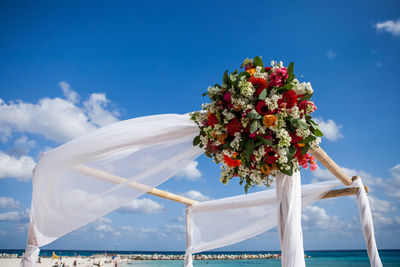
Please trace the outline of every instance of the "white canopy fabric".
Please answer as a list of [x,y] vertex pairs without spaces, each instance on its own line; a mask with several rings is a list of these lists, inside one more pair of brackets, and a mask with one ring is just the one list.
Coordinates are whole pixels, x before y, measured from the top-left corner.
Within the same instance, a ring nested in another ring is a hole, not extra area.
[[[33,172],[33,186],[30,228],[26,250],[21,262],[22,267],[34,266],[39,252],[39,247],[48,244],[62,236],[101,217],[144,194],[176,174],[202,153],[201,149],[193,146],[193,138],[199,134],[198,126],[189,119],[189,115],[166,114],[138,118],[119,122],[99,129],[43,154]],[[196,204],[187,208],[187,245],[187,264],[191,259],[190,254],[235,243],[259,234],[277,225],[278,218],[283,260],[283,266],[304,266],[304,256],[301,228],[301,207],[315,201],[331,188],[341,184],[337,181],[305,186],[301,195],[300,173],[295,173],[292,177],[277,175],[277,191],[273,190]],[[380,261],[373,235],[371,212],[365,192],[358,197],[363,199],[360,203],[360,217],[364,220],[364,234],[369,237],[368,250],[370,257],[375,257],[376,267]],[[113,175],[123,177],[116,180],[105,178]],[[134,186],[138,182],[142,186]]]
[[[187,241],[186,258],[186,266],[191,266],[191,254],[218,248],[230,245],[251,238],[271,229],[278,225],[278,217],[283,218],[279,221],[285,222],[288,221],[286,217],[279,216],[280,212],[279,206],[281,201],[277,195],[277,191],[282,184],[278,182],[277,189],[264,190],[259,192],[197,203],[188,207],[187,218],[187,226],[188,236],[191,236],[191,240]],[[333,188],[341,185],[341,182],[335,181],[324,182],[301,186],[301,201],[298,201],[300,208],[310,204],[319,199],[327,192]],[[295,251],[288,251],[289,245],[281,241],[282,256],[287,255],[286,261],[289,263],[293,259],[297,259],[298,265],[282,265],[285,266],[303,266],[299,262],[299,254],[304,266],[304,253],[301,234],[297,228],[291,238],[286,238],[294,244]],[[287,178],[300,181],[300,175],[297,171],[292,178],[285,175],[281,175],[276,179],[283,182]],[[294,220],[295,225],[300,225],[300,218]],[[285,227],[280,227],[283,231]]]
[[[201,149],[193,146],[193,138],[200,133],[197,126],[189,119],[189,115],[166,114],[161,115],[142,117],[119,122],[99,129],[65,144],[42,155],[33,172],[33,190],[31,208],[31,230],[25,255],[22,261],[22,266],[29,266],[34,263],[39,251],[38,247],[43,246],[66,234],[103,216],[140,196],[175,175],[202,153]],[[121,184],[116,184],[73,170],[77,166],[90,167],[129,179]],[[133,180],[149,187],[135,190],[127,186]]]
[[[187,207],[187,235],[186,242],[185,267],[193,267],[192,254],[227,246],[253,237],[278,226],[282,255],[282,267],[298,267],[305,266],[304,253],[301,230],[301,224],[298,211],[300,205],[304,207],[313,203],[332,189],[343,184],[337,181],[331,181],[309,184],[301,187],[301,201],[290,202],[296,198],[297,192],[296,185],[285,185],[296,193],[288,193],[293,197],[288,197],[288,201],[282,200],[282,189],[287,182],[295,183],[300,181],[300,174],[296,173],[291,177],[282,174],[277,177],[277,189],[272,189],[250,194],[242,195],[198,203]],[[371,266],[376,267],[382,266],[375,240],[372,216],[367,195],[361,180],[357,178],[350,187],[359,188],[357,197],[362,227]],[[289,208],[290,212],[284,212]]]

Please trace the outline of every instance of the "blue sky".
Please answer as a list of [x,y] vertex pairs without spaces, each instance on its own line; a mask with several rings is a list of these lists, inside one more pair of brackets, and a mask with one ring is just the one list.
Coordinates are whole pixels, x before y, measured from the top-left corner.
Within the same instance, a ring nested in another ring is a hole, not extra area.
[[[286,64],[295,61],[295,74],[305,76],[300,80],[311,82],[315,92],[313,98],[319,109],[315,112],[325,133],[322,146],[350,175],[359,174],[370,185],[378,248],[400,248],[400,205],[399,113],[396,101],[399,97],[398,72],[400,68],[400,3],[396,1],[337,1],[329,3],[325,1],[205,1],[142,2],[134,1],[39,1],[31,2],[1,1],[0,6],[0,155],[0,248],[23,248],[25,244],[31,195],[31,170],[41,152],[59,145],[75,137],[112,122],[141,116],[164,113],[185,113],[199,109],[206,99],[201,96],[208,86],[220,81],[223,71],[237,69],[245,57],[263,56],[264,61],[281,60]],[[93,223],[61,238],[44,248],[75,249],[174,250],[184,250],[183,205],[145,195],[140,200]],[[358,249],[365,248],[354,197],[318,202],[303,211],[304,240],[306,249]],[[202,200],[242,194],[244,190],[233,181],[226,187],[219,182],[219,168],[202,155],[182,175],[166,182],[160,188]],[[267,250],[279,249],[279,241],[275,230],[225,249]],[[314,173],[302,171],[303,183],[333,178],[322,168]]]

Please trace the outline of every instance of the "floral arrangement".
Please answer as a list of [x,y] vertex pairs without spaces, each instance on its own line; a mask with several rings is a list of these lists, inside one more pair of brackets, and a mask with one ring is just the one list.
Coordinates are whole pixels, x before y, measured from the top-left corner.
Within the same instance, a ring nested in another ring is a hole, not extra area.
[[313,94],[313,90],[310,83],[300,83],[293,73],[294,64],[290,63],[288,67],[284,67],[282,62],[271,61],[271,67],[264,67],[263,62],[259,56],[252,59],[245,59],[241,67],[245,69],[241,73],[237,70],[229,74],[227,70],[223,75],[222,85],[216,84],[209,88],[203,96],[208,95],[212,103],[202,104],[202,111],[191,112],[191,119],[200,127],[200,134],[194,139],[193,144],[203,148],[207,156],[213,158],[216,163],[221,164],[221,180],[225,185],[232,177],[240,177],[240,184],[245,183],[245,192],[251,186],[263,184],[270,187],[274,175],[278,172],[290,175],[301,167],[313,170],[317,168],[315,158],[308,153],[308,149],[318,147],[322,133],[310,114],[316,110],[316,106],[310,100]]

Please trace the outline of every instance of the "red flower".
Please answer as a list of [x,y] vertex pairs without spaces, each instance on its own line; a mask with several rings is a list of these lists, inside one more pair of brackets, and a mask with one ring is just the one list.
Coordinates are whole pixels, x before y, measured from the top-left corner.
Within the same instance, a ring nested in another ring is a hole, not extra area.
[[297,103],[297,97],[296,93],[292,90],[289,90],[283,94],[282,99],[278,100],[278,106],[282,106],[280,105],[284,103],[286,104],[286,108],[290,109],[294,107]]
[[266,152],[264,162],[271,165],[271,164],[275,163],[278,159],[276,152],[276,151],[267,146],[264,146]]
[[268,111],[268,107],[265,102],[266,101],[258,101],[256,105],[256,108],[255,108],[257,112],[261,115],[266,115]]
[[218,119],[214,113],[210,113],[209,111],[208,115],[207,119],[208,118],[207,124],[212,127],[214,127],[214,125],[219,123]]
[[273,68],[271,67],[265,67],[265,71],[268,72]]
[[299,110],[304,110],[302,111],[307,112],[307,109],[311,111],[307,113],[311,113],[313,112],[317,109],[315,105],[312,101],[302,101],[299,105]]
[[257,96],[266,88],[267,88],[269,84],[268,83],[265,79],[261,78],[257,78],[253,76],[249,78],[249,80],[256,89],[255,94],[253,95]]
[[240,132],[242,130],[242,126],[240,122],[238,121],[236,117],[235,117],[226,125],[228,134],[232,136],[237,132]]
[[285,68],[277,68],[270,76],[270,86],[275,87],[279,87],[283,86],[285,82],[288,77],[287,69]]
[[289,134],[291,138],[291,143],[299,143],[302,139],[302,137],[297,136],[296,133],[289,133]]

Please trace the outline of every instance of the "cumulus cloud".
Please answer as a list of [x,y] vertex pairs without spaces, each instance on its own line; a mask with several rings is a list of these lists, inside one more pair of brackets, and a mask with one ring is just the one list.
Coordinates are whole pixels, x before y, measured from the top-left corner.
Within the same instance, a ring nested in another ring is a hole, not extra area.
[[340,221],[338,216],[334,215],[328,215],[324,208],[312,205],[313,206],[307,206],[303,208],[302,213],[302,226],[305,231],[318,231],[322,230],[324,232],[337,232],[342,231],[343,226],[346,222]]
[[378,31],[385,31],[390,33],[394,36],[400,36],[400,19],[396,20],[398,21],[390,20],[389,20],[382,22],[377,22],[375,26]]
[[381,182],[380,186],[384,189],[386,194],[391,197],[400,198],[400,164],[398,164],[394,166],[394,167],[390,169],[391,177],[391,178],[383,180]]
[[321,118],[315,118],[315,122],[319,124],[320,128],[323,133],[325,138],[331,141],[335,141],[343,137],[342,132],[341,134],[340,130],[342,127],[341,125],[337,125],[334,121],[330,119],[326,120],[326,121]]
[[32,171],[36,163],[35,163],[34,159],[28,156],[23,156],[18,158],[7,154],[1,151],[0,152],[0,178],[16,178],[19,180],[25,181],[30,179],[32,175]]
[[370,204],[372,212],[376,212],[383,213],[396,210],[396,207],[392,205],[389,201],[385,200],[382,200],[375,197],[371,198],[370,199]]
[[0,213],[0,221],[18,222],[21,223],[28,222],[29,220],[30,215],[30,211],[31,210],[27,209],[24,211],[14,211],[2,213]]
[[24,155],[27,155],[30,150],[36,146],[36,141],[32,140],[30,140],[25,136],[21,136],[21,137],[15,140],[14,143],[13,147],[10,148],[7,152],[7,154],[17,157],[20,157]]
[[121,235],[121,233],[114,228],[114,227],[110,225],[112,223],[111,219],[105,217],[101,217],[93,223],[93,230],[98,233],[97,234],[98,237],[102,238],[117,237]]
[[198,163],[197,161],[193,161],[187,165],[181,172],[177,174],[177,178],[187,178],[187,179],[192,181],[200,179],[202,175],[202,173],[197,169]]
[[0,140],[5,141],[15,132],[35,134],[43,136],[47,139],[58,142],[64,142],[93,130],[98,127],[117,121],[119,115],[117,111],[109,108],[110,102],[104,93],[95,93],[91,94],[88,100],[84,102],[82,107],[79,104],[79,95],[71,89],[68,83],[62,81],[60,85],[66,98],[42,98],[36,103],[28,103],[21,101],[12,101],[7,103],[0,99]]
[[65,81],[61,81],[59,84],[59,85],[63,92],[65,98],[69,101],[73,103],[78,103],[80,99],[79,95],[74,91],[72,89],[70,85],[66,82]]
[[144,199],[136,199],[119,208],[118,211],[125,213],[146,213],[144,214],[159,213],[163,211],[164,211],[164,206],[161,204],[150,199],[142,198]]
[[211,199],[209,196],[204,195],[198,191],[192,190],[189,191],[181,195],[191,199],[201,202],[203,201],[207,201]]
[[20,206],[20,202],[10,197],[0,197],[0,208],[6,209],[17,208]]
[[332,50],[328,50],[326,56],[327,54],[328,59],[332,59],[336,58],[337,54]]

